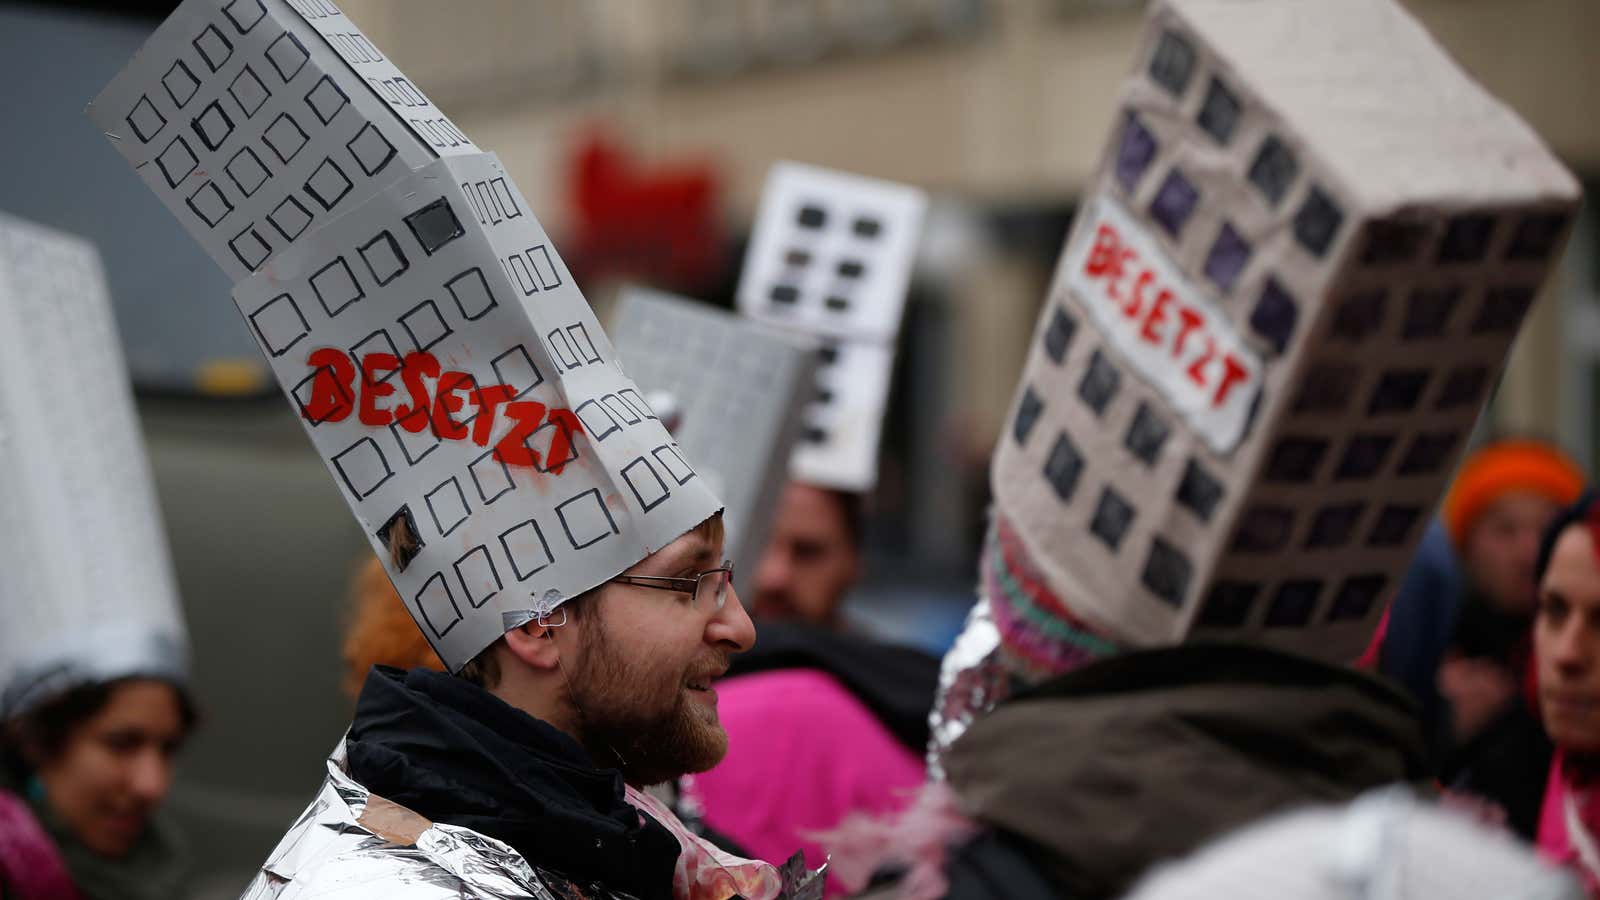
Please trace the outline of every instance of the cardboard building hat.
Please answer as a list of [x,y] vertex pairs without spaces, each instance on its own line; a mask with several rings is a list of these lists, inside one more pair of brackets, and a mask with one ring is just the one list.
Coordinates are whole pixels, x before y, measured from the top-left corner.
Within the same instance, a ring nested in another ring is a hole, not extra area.
[[667,293],[634,287],[625,290],[611,324],[617,351],[625,368],[651,399],[659,392],[676,408],[673,436],[726,504],[725,554],[739,571],[753,574],[761,557],[788,473],[789,458],[801,431],[803,410],[814,398],[818,340]]
[[155,494],[98,254],[87,242],[0,214],[0,534],[0,720],[15,715],[73,687],[137,675],[182,682],[187,678],[186,634]]
[[[601,584],[722,509],[617,363],[614,351],[553,245],[497,159],[467,142],[330,3],[188,0],[163,26],[90,109],[117,144],[200,143],[210,155],[174,179],[145,177],[226,270],[242,275],[233,297],[292,405],[424,635],[452,671],[458,669],[511,627],[547,615],[562,602]],[[251,156],[266,163],[257,180],[237,180],[228,167]],[[169,94],[167,82],[180,69],[196,76],[193,89]],[[271,96],[236,90],[263,78]],[[280,217],[299,208],[308,213],[287,229]],[[298,124],[287,145],[279,128],[290,117]],[[282,64],[285,41],[297,48],[293,64]]]
[[1524,123],[1466,76],[1393,0],[1163,0],[1152,8],[1105,157],[1067,241],[991,473],[997,503],[1054,593],[1093,629],[1138,646],[1211,638],[1255,641],[1348,662],[1364,646],[1501,368],[1520,323],[1564,244],[1580,196],[1577,183]]
[[926,207],[926,195],[908,186],[787,162],[776,164],[768,176],[737,291],[740,312],[761,321],[821,339],[816,394],[805,413],[805,424],[790,467],[795,479],[847,491],[867,491],[876,483],[878,451],[894,353]]

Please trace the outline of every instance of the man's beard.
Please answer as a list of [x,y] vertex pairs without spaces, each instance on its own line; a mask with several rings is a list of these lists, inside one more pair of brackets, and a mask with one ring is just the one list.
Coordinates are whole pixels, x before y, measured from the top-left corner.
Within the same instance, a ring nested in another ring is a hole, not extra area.
[[[587,647],[581,664],[570,674],[569,689],[576,712],[580,742],[599,766],[616,765],[630,785],[643,786],[666,782],[684,774],[708,771],[726,756],[728,737],[712,711],[689,699],[686,682],[691,674],[726,668],[726,659],[699,659],[691,670],[672,673],[653,672],[647,662],[624,659],[608,641],[601,621],[588,621],[582,626]],[[672,677],[670,703],[640,694],[658,687],[664,677]]]

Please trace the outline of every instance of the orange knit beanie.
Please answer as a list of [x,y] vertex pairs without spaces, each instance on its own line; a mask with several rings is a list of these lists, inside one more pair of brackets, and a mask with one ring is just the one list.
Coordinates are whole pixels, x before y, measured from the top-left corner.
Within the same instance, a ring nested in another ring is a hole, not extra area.
[[1581,493],[1585,479],[1578,466],[1559,449],[1538,441],[1521,439],[1492,442],[1471,455],[1463,463],[1444,502],[1443,516],[1452,541],[1459,547],[1479,517],[1489,505],[1507,494],[1523,492],[1545,496],[1560,507],[1572,503]]

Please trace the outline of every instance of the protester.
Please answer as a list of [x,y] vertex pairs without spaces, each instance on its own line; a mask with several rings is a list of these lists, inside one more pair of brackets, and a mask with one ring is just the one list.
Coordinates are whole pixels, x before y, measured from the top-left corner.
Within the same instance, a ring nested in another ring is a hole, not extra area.
[[1595,761],[1600,758],[1600,496],[1591,491],[1562,512],[1546,530],[1537,560],[1538,608],[1534,629],[1540,705],[1545,726],[1557,749],[1547,779],[1537,841],[1544,855],[1578,870],[1591,897],[1600,897],[1600,857],[1595,836],[1600,833],[1600,768]]
[[753,616],[762,621],[793,620],[838,630],[844,626],[842,608],[844,599],[861,575],[861,498],[859,494],[793,480],[785,488],[775,516],[768,545],[753,576]]
[[1419,673],[1434,664],[1435,703],[1426,691],[1420,699],[1434,711],[1429,734],[1442,781],[1453,790],[1478,795],[1504,808],[1509,826],[1531,841],[1536,833],[1544,772],[1548,770],[1551,748],[1539,720],[1533,685],[1530,630],[1535,606],[1535,565],[1541,532],[1563,507],[1577,497],[1583,482],[1579,468],[1556,447],[1528,439],[1508,439],[1489,443],[1464,461],[1443,504],[1442,519],[1461,570],[1458,593],[1444,596],[1402,592],[1391,610],[1383,657],[1384,670]]
[[1345,807],[1318,807],[1281,815],[1227,836],[1186,859],[1162,866],[1127,896],[1127,900],[1346,900],[1350,898],[1383,898],[1387,900],[1582,900],[1582,889],[1570,876],[1539,861],[1529,850],[1500,831],[1453,810],[1422,801],[1403,789],[1391,788],[1365,795]]

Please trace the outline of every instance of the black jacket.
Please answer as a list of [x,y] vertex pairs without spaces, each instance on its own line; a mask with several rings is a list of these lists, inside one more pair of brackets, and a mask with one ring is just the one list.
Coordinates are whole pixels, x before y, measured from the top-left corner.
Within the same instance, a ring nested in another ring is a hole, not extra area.
[[615,770],[597,768],[579,744],[563,732],[512,707],[485,690],[452,676],[419,668],[406,672],[380,665],[370,673],[359,698],[346,746],[351,775],[371,792],[439,823],[463,826],[507,843],[535,866],[584,884],[597,884],[647,900],[669,900],[679,845],[669,831],[625,802],[623,777]]
[[1350,669],[1250,646],[1194,646],[1131,653],[1105,660],[1018,694],[976,723],[951,749],[944,765],[961,807],[992,830],[950,859],[951,898],[1041,897],[1106,898],[1120,896],[1154,863],[1190,853],[1209,841],[1265,815],[1304,804],[1345,802],[1374,786],[1426,778],[1424,747],[1411,700],[1387,683]]

